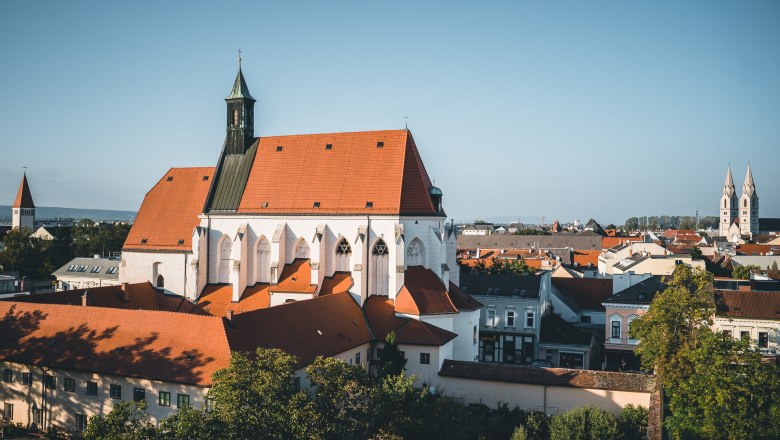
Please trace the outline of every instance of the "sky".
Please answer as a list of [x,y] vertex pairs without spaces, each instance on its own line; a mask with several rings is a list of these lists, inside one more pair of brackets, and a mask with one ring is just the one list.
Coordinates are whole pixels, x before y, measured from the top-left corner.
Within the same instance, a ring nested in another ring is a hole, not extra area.
[[235,76],[238,47],[243,51],[243,72],[255,99],[255,128],[257,136],[402,128],[407,121],[431,177],[443,191],[445,210],[456,220],[521,217],[622,223],[630,215],[716,215],[728,164],[732,165],[739,192],[750,159],[763,217],[780,217],[780,49],[780,1],[562,2],[519,1],[503,2],[371,2],[187,1],[81,2],[7,0],[0,2],[0,204],[12,204],[25,165],[36,205],[137,211],[146,192],[172,167],[215,165],[224,139],[224,102]]

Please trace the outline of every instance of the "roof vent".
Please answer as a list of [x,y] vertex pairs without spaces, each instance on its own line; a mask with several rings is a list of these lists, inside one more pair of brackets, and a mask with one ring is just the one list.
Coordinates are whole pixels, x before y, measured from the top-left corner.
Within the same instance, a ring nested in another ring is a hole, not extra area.
[[148,240],[147,238],[143,238],[141,241],[141,244],[146,244]]
[[378,143],[377,141],[376,147],[379,148],[383,148],[384,146],[384,142],[380,141]]
[[331,150],[332,148],[332,144],[326,144],[325,149],[326,150]]
[[173,176],[168,176],[167,179],[168,183],[169,182],[173,180]]
[[183,239],[179,239],[178,241],[178,245],[184,245],[184,241]]
[[262,202],[261,206],[262,208],[266,208],[268,207],[268,203],[269,202],[266,201]]
[[279,145],[281,146],[277,146],[276,149],[277,152],[281,152],[283,150],[283,146]]
[[208,181],[209,177],[210,176],[204,175],[206,176],[203,176],[202,180],[204,181]]
[[322,336],[323,335],[322,331],[318,329],[317,331],[316,331],[318,335]]
[[319,201],[315,201],[314,203],[313,201],[313,208],[320,208],[320,203]]
[[371,201],[367,201],[365,207],[368,208],[373,208],[373,202]]

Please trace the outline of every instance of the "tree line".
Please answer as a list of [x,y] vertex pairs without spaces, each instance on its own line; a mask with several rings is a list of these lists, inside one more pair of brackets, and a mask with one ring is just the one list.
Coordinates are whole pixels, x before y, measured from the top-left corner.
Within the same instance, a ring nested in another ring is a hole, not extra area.
[[131,226],[127,224],[98,224],[88,219],[83,219],[72,227],[58,227],[46,228],[55,238],[51,240],[31,237],[34,231],[28,228],[13,229],[7,232],[4,238],[5,249],[0,254],[0,271],[18,271],[21,277],[40,280],[48,279],[54,271],[75,257],[89,257],[98,254],[106,256],[121,250]]
[[[663,215],[661,216],[649,216],[629,217],[624,223],[623,228],[628,231],[645,230],[674,229],[682,229],[693,230],[697,229],[697,224],[696,217],[692,216],[675,216]],[[719,228],[719,218],[716,216],[705,216],[698,219],[698,228]]]

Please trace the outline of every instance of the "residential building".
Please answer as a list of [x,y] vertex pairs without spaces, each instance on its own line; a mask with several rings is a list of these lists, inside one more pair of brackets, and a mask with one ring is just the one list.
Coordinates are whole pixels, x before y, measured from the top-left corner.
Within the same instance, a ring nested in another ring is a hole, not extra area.
[[461,233],[464,235],[476,235],[480,236],[491,235],[495,233],[495,228],[493,224],[481,223],[476,224],[471,224],[467,225],[462,229]]
[[601,348],[601,341],[593,331],[580,328],[562,318],[559,314],[550,310],[541,318],[540,339],[540,358],[548,360],[554,368],[585,369],[597,369],[601,367],[601,361],[603,354]]
[[715,279],[715,294],[717,309],[713,329],[738,338],[747,337],[764,355],[780,360],[780,281],[766,281],[723,279]]
[[549,306],[551,284],[549,271],[534,275],[496,274],[491,275],[465,272],[461,275],[462,290],[485,306],[480,311],[480,321],[479,332],[474,332],[479,338],[479,351],[477,360],[484,362],[497,362],[523,364],[529,363],[538,357],[541,319]]
[[52,274],[56,279],[56,290],[60,291],[64,290],[85,289],[95,287],[119,285],[119,269],[120,261],[115,259],[100,258],[97,254],[94,258],[90,258],[76,257],[58,269]]
[[666,288],[661,276],[654,276],[614,294],[603,302],[606,316],[605,329],[605,369],[611,371],[637,371],[641,369],[640,359],[634,353],[638,340],[630,338],[629,329],[631,322],[648,311],[651,303],[657,292],[662,291]]

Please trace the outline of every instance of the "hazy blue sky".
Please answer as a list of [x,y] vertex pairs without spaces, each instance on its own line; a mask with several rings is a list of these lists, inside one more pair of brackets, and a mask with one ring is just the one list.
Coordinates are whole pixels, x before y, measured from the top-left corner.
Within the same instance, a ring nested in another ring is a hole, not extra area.
[[244,72],[256,104],[256,135],[269,135],[402,128],[406,115],[430,174],[444,191],[447,212],[458,220],[498,216],[529,216],[622,222],[628,215],[716,213],[727,164],[731,162],[739,188],[750,158],[764,216],[780,216],[780,1],[568,2],[345,2],[1,1],[0,6],[0,204],[11,204],[25,164],[37,205],[138,210],[143,196],[170,166],[214,166],[224,139],[224,100],[235,76],[237,47],[244,51]]

